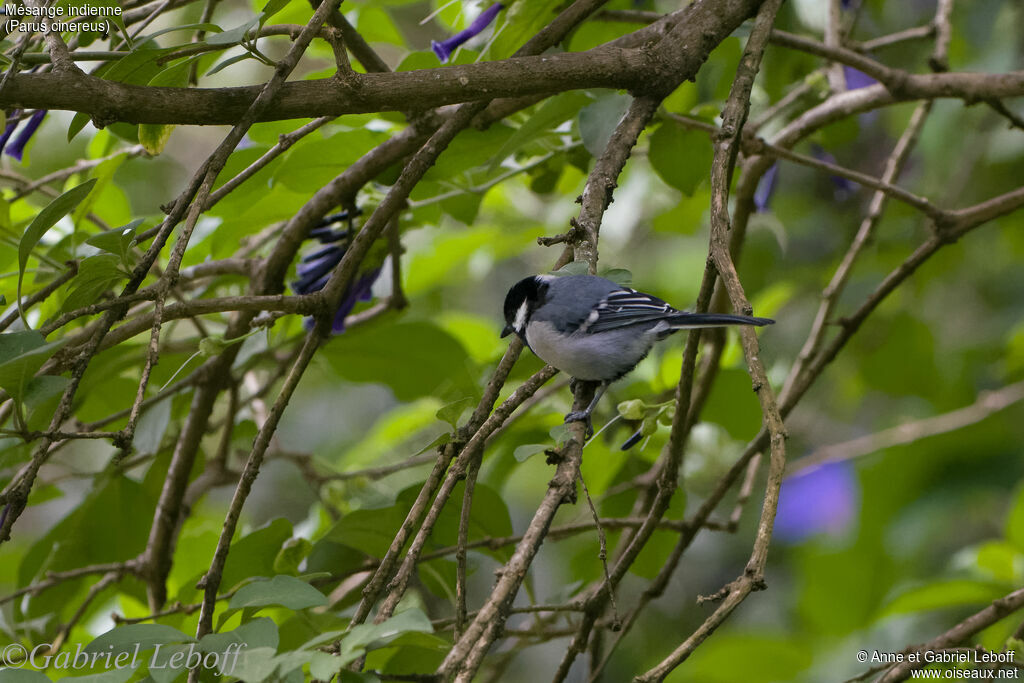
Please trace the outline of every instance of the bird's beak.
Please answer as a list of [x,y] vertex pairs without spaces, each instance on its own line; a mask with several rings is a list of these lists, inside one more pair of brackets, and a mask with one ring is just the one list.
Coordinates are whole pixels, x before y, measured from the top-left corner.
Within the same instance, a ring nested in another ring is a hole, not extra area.
[[512,326],[507,324],[503,329],[501,333],[500,337],[503,338],[507,336],[513,332],[514,330]]

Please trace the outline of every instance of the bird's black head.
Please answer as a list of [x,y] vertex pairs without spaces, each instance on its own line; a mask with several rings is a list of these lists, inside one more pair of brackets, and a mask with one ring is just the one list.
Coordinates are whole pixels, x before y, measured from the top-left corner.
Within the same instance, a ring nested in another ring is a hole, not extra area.
[[513,332],[525,340],[524,334],[525,328],[534,310],[543,300],[548,285],[541,276],[531,276],[521,280],[511,287],[504,302],[504,315],[507,324],[500,335],[504,337]]

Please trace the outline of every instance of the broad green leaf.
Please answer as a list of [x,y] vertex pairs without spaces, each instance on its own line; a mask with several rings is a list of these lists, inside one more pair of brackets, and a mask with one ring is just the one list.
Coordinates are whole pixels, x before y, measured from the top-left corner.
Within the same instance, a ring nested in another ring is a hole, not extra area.
[[555,271],[551,271],[551,274],[558,276],[575,275],[583,275],[589,273],[589,265],[584,261],[571,261]]
[[671,121],[665,121],[650,135],[649,150],[649,160],[656,173],[669,185],[678,189],[688,196],[692,195],[700,183],[709,176],[713,152],[708,136],[701,131],[689,130]]
[[[98,673],[82,676],[75,676],[62,679],[73,683],[124,683],[132,678],[136,674],[135,670],[128,665],[131,660],[125,657],[125,665],[120,667],[112,666],[109,670]],[[107,661],[106,654],[103,658],[98,660],[98,666],[105,666]],[[112,665],[115,660],[111,657],[110,661]]]
[[226,590],[235,586],[241,582],[252,577],[274,575],[273,564],[278,552],[286,540],[292,536],[292,525],[284,518],[277,518],[265,526],[252,532],[232,543],[222,579],[222,588]]
[[261,19],[264,23],[288,5],[289,0],[269,0],[263,7],[261,11]]
[[44,375],[31,378],[26,387],[22,399],[29,414],[28,419],[30,429],[35,428],[43,429],[48,425],[52,417],[52,409],[56,407],[57,398],[62,395],[70,381],[67,377]]
[[276,649],[279,643],[279,635],[278,628],[274,621],[265,617],[260,617],[249,621],[233,630],[221,633],[208,634],[199,641],[199,648],[205,652],[224,652],[230,644],[244,644],[252,648],[258,648],[262,647]]
[[255,59],[249,52],[245,52],[245,53],[225,59],[212,66],[205,74],[205,76],[210,76],[236,63],[249,59]]
[[39,672],[25,669],[9,668],[0,669],[0,683],[51,683],[51,679],[45,675]]
[[551,444],[524,444],[515,448],[513,454],[514,458],[519,462],[523,462],[535,455],[543,452],[549,448],[551,448]]
[[361,7],[358,13],[358,20],[356,28],[366,41],[372,44],[381,43],[396,46],[402,45],[404,41],[401,33],[396,26],[389,13],[378,7],[371,4]]
[[395,533],[406,517],[407,509],[403,506],[396,506],[380,509],[357,510],[343,516],[327,534],[329,539],[372,556],[382,558],[389,548]]
[[148,34],[137,39],[141,42],[145,42],[164,34],[172,32],[185,30],[192,31],[203,31],[209,33],[219,33],[223,30],[217,24],[209,23],[189,23],[187,24],[177,25],[161,29]]
[[79,272],[71,282],[72,291],[68,294],[62,304],[61,311],[70,311],[94,303],[102,293],[109,289],[119,281],[128,279],[125,274],[120,268],[120,258],[112,254],[100,254],[83,259],[79,267]]
[[[21,297],[22,285],[26,266],[31,253],[45,233],[61,219],[81,203],[89,194],[96,183],[96,179],[91,179],[67,191],[52,201],[42,210],[36,216],[26,230],[19,243],[19,270],[17,291],[19,310],[21,310]],[[20,311],[27,327],[24,311]]]
[[140,455],[157,453],[171,419],[172,400],[168,398],[157,402],[146,410],[141,416],[136,426],[133,442],[134,450]]
[[72,223],[76,226],[80,225],[84,218],[93,208],[97,201],[111,181],[114,174],[127,158],[127,154],[120,154],[102,162],[92,171],[92,176],[96,183],[89,196],[76,207],[72,215]]
[[472,397],[465,397],[447,404],[438,409],[435,416],[440,420],[449,424],[453,429],[457,427],[459,419],[466,409],[470,407],[474,400]]
[[370,649],[384,645],[406,632],[414,631],[432,633],[433,628],[429,619],[420,609],[412,608],[399,613],[383,622],[376,624],[361,624],[352,628],[349,633],[341,642],[342,654],[361,648]]
[[18,401],[24,400],[29,383],[42,366],[67,340],[62,339],[48,344],[39,332],[29,330],[0,334],[0,387]]
[[[258,647],[244,649],[244,656],[239,656],[237,662],[231,661],[226,668],[225,674],[232,679],[236,678],[242,681],[256,681],[279,680],[274,676],[277,666],[274,648]],[[290,681],[282,681],[282,683],[290,683]]]
[[286,542],[278,553],[274,560],[273,566],[276,573],[281,574],[289,574],[293,575],[297,573],[302,562],[311,553],[313,546],[311,542],[304,538],[292,538]]
[[256,581],[240,588],[230,600],[229,607],[233,609],[278,605],[291,609],[303,609],[327,604],[327,597],[301,579],[285,575],[278,575],[267,581]]
[[255,18],[235,27],[207,37],[206,42],[211,45],[231,45],[239,42],[249,30],[258,24],[258,19]]
[[386,138],[386,134],[360,128],[355,130],[340,132],[325,138],[317,131],[297,143],[287,154],[275,173],[273,182],[282,184],[292,190],[303,191],[310,187],[325,185],[360,158],[365,153],[379,144]]
[[488,171],[494,171],[504,159],[544,132],[551,129],[572,118],[588,103],[593,100],[586,92],[576,91],[569,91],[555,96],[546,100],[528,120],[515,130],[494,156]]
[[600,273],[601,276],[613,281],[623,287],[629,287],[632,285],[633,277],[630,270],[619,268],[611,268]]
[[128,269],[134,266],[134,260],[131,255],[131,249],[136,241],[136,230],[145,220],[140,218],[132,221],[127,224],[114,229],[93,235],[86,239],[86,243],[107,252],[118,256],[123,266]]
[[402,402],[431,394],[443,384],[450,385],[464,393],[468,391],[476,392],[475,382],[468,373],[466,352],[456,339],[435,325],[424,322],[399,322],[395,324],[358,328],[337,337],[325,347],[322,354],[337,375],[351,381],[383,383],[387,385]]
[[310,663],[310,675],[317,680],[331,680],[349,663],[360,656],[356,653],[351,653],[345,658],[318,651],[311,652]]
[[90,642],[85,648],[84,652],[105,652],[110,651],[114,653],[133,652],[137,646],[140,651],[145,651],[157,645],[162,645],[172,643],[188,643],[194,639],[172,627],[160,624],[131,624],[118,627],[99,636]]
[[163,150],[175,126],[167,124],[140,124],[138,134],[139,140],[145,149],[147,153],[154,156],[159,155]]
[[596,158],[602,154],[609,140],[617,125],[630,106],[633,98],[628,95],[613,92],[603,94],[592,104],[588,105],[579,112],[578,123],[581,138],[584,146],[591,155]]
[[990,582],[961,579],[933,581],[904,591],[891,600],[882,611],[883,615],[905,614],[943,608],[987,604],[1007,593],[1007,586]]

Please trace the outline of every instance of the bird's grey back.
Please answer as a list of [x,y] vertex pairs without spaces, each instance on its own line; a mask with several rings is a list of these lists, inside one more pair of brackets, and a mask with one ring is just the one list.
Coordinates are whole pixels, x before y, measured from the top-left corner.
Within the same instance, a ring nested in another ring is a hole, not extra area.
[[623,288],[619,285],[600,276],[586,275],[573,275],[571,276],[543,276],[548,288],[544,302],[544,310],[539,316],[535,313],[534,320],[551,322],[559,332],[570,332],[576,329],[586,321],[592,310],[594,301],[599,301],[612,292]]

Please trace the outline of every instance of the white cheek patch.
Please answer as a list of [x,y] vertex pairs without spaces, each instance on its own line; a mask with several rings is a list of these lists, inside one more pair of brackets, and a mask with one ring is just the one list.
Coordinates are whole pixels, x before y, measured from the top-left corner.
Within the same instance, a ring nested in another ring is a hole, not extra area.
[[528,312],[528,302],[524,300],[520,306],[517,312],[513,323],[513,327],[517,333],[522,333],[526,323],[526,319]]

